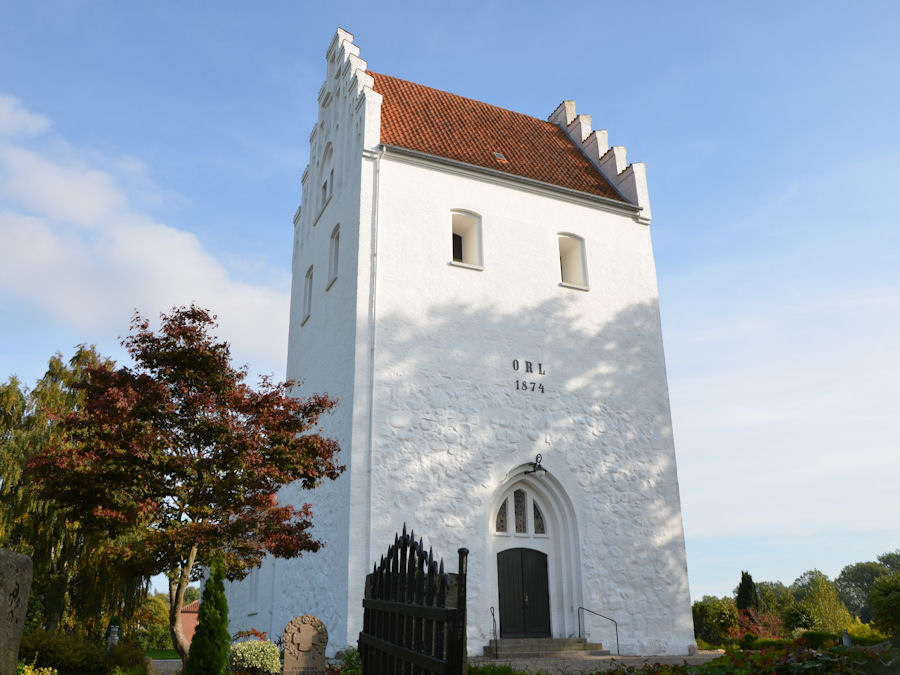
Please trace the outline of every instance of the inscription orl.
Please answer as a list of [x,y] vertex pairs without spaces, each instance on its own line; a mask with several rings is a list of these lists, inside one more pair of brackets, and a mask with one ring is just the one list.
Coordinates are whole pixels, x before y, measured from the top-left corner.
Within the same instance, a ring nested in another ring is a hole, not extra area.
[[[543,367],[543,364],[539,362],[536,364],[527,360],[523,362],[524,364],[524,373],[533,373],[539,375],[546,375],[546,372]],[[512,367],[514,371],[519,371],[521,366],[520,362],[517,358],[512,361]]]

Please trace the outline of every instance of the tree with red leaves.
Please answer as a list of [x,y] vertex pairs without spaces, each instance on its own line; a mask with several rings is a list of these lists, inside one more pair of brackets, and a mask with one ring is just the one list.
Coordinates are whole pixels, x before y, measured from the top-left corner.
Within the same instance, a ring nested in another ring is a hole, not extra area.
[[307,503],[301,508],[280,504],[275,493],[294,481],[309,490],[326,479],[336,479],[344,468],[336,463],[337,443],[312,432],[320,416],[336,404],[324,394],[302,399],[291,396],[293,382],[275,383],[264,377],[256,389],[246,383],[247,368],[233,368],[228,344],[211,336],[216,317],[194,305],[163,314],[159,333],[152,332],[149,322],[136,312],[130,335],[121,341],[135,362],[135,368],[113,368],[102,364],[88,370],[83,382],[84,404],[58,421],[62,434],[28,465],[27,471],[42,495],[68,510],[87,531],[102,532],[108,542],[106,554],[119,566],[146,578],[164,572],[169,579],[169,619],[173,644],[184,662],[190,649],[180,624],[185,588],[215,556],[221,556],[227,579],[241,579],[268,554],[289,559],[322,546],[310,533],[312,513]]

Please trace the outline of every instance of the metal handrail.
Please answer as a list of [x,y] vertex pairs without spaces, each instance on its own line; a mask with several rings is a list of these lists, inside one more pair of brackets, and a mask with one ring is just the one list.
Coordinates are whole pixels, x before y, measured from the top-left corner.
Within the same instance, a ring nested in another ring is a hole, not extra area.
[[495,608],[491,605],[490,612],[492,617],[493,631],[494,654],[494,658],[497,659],[499,658],[498,645],[497,624],[495,614]]
[[614,623],[617,649],[617,656],[620,655],[618,631],[618,623],[613,619],[599,613],[583,607],[578,607],[579,638],[584,638],[583,623],[583,613],[588,612],[595,615],[610,621]]

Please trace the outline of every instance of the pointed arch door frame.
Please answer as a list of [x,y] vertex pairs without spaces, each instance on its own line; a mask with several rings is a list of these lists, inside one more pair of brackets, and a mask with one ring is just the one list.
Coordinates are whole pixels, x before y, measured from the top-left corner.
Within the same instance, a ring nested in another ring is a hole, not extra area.
[[[490,548],[490,567],[493,577],[493,603],[502,608],[499,596],[500,588],[499,554],[510,549],[529,549],[546,555],[547,585],[549,593],[550,634],[555,637],[567,637],[577,635],[577,608],[582,605],[582,590],[580,548],[577,524],[573,505],[560,481],[551,472],[527,473],[533,466],[528,462],[509,472],[494,494],[489,515]],[[509,509],[507,533],[496,533],[496,513],[507,497],[512,507],[512,496],[517,489],[524,489],[529,497],[526,503],[527,533],[515,533],[514,513]],[[532,500],[539,505],[545,525],[545,535],[535,535],[532,530]]]

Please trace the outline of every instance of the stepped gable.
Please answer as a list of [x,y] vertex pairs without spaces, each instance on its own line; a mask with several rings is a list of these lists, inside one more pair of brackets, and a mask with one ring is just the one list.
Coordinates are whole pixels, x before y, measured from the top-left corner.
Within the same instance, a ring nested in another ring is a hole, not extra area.
[[[374,90],[382,95],[381,116],[381,143],[483,167],[621,202],[625,201],[567,135],[555,124],[478,101],[385,75],[367,71],[374,79]],[[494,153],[500,153],[504,159],[497,158]]]

